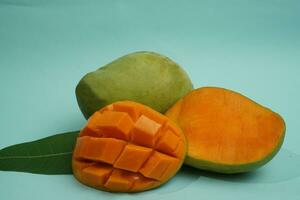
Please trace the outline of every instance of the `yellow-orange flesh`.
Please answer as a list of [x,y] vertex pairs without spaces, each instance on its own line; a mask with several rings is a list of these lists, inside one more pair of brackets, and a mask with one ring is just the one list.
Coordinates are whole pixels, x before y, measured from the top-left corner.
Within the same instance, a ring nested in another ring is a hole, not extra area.
[[182,129],[188,141],[188,150],[187,157],[193,159],[228,165],[241,165],[250,163],[254,163],[265,158],[281,145],[285,130],[285,124],[283,120],[279,115],[238,93],[221,88],[206,87],[197,89],[191,92],[173,106],[165,115],[174,120]]
[[138,103],[127,101],[122,101],[107,106],[92,115],[89,119],[87,124],[82,130],[77,140],[72,162],[74,175],[78,180],[87,185],[96,188],[108,191],[121,192],[136,192],[150,189],[158,186],[170,179],[179,169],[183,162],[186,152],[186,143],[185,138],[180,129],[171,120],[150,108]]

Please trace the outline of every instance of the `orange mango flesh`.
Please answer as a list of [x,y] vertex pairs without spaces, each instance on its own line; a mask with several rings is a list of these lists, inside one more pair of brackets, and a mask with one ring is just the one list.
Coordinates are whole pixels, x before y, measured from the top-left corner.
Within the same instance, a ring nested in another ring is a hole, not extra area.
[[166,116],[175,121],[182,129],[188,141],[188,151],[185,163],[198,168],[214,171],[228,173],[233,173],[250,171],[264,164],[274,156],[281,146],[285,132],[285,124],[282,118],[276,113],[235,92],[221,88],[206,87],[194,90],[188,94],[167,111]]
[[99,189],[116,192],[136,192],[151,189],[164,183],[174,176],[181,166],[184,160],[186,152],[186,144],[185,137],[176,124],[163,115],[141,104],[128,101],[122,101],[107,106],[93,114],[89,119],[87,124],[81,131],[77,141],[73,156],[72,164],[74,175],[80,182],[89,186]]

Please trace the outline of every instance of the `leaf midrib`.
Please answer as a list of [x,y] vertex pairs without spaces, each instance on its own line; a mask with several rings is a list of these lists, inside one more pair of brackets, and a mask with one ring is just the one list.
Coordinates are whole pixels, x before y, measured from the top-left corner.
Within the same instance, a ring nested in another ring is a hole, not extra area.
[[46,158],[59,156],[71,154],[74,152],[71,151],[69,152],[58,153],[50,154],[39,155],[31,156],[8,156],[0,157],[0,160],[11,159],[21,159],[28,158],[26,159],[41,158]]

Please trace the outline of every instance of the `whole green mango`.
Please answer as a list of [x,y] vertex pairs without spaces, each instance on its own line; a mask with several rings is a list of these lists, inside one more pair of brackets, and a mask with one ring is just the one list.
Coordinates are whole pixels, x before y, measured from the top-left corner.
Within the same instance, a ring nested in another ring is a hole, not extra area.
[[145,52],[137,52],[126,55],[94,71],[87,74],[81,79],[76,88],[76,95],[79,107],[87,120],[94,112],[107,105],[117,101],[128,100],[138,102],[146,105],[162,113],[166,111],[179,99],[193,89],[192,83],[187,74],[180,66],[168,58],[157,53],[143,51]]

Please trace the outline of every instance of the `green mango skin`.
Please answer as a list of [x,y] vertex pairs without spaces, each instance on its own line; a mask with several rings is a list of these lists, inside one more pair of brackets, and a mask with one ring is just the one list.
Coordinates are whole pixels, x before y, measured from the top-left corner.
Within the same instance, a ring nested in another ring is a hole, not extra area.
[[85,75],[78,84],[75,91],[78,104],[85,118],[88,119],[94,112],[107,105],[117,101],[128,100],[138,102],[148,106],[162,113],[166,112],[176,101],[193,89],[192,83],[187,74],[180,66],[168,58],[157,53],[144,51],[142,52],[137,52],[126,55],[96,70]]

